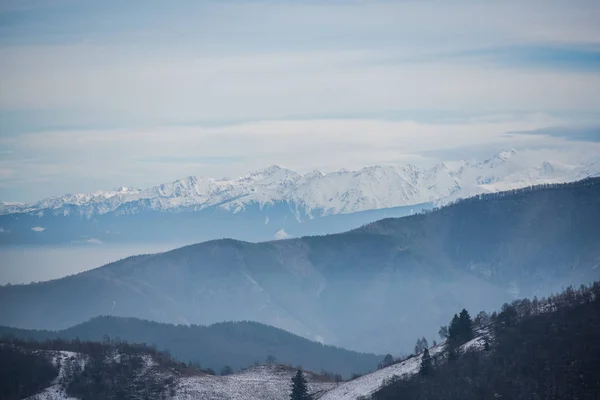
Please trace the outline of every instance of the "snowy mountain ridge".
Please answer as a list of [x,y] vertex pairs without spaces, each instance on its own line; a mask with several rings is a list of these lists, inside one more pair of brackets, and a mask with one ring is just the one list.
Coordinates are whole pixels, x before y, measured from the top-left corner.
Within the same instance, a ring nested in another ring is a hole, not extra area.
[[234,179],[199,178],[192,176],[146,189],[121,187],[113,190],[46,198],[31,204],[0,203],[0,215],[48,210],[59,210],[64,216],[73,214],[87,217],[113,212],[117,214],[133,214],[145,211],[175,211],[184,209],[194,211],[215,207],[234,213],[242,211],[250,204],[257,204],[261,207],[279,202],[288,203],[299,221],[300,219],[427,203],[442,205],[457,199],[483,193],[513,189],[545,183],[558,183],[572,181],[600,174],[600,166],[597,160],[534,161],[527,154],[510,149],[481,162],[462,161],[451,166],[446,163],[439,163],[430,168],[421,168],[411,164],[397,166],[391,165],[380,165],[370,166],[354,171],[342,170],[326,173],[316,170],[304,175],[275,165]]

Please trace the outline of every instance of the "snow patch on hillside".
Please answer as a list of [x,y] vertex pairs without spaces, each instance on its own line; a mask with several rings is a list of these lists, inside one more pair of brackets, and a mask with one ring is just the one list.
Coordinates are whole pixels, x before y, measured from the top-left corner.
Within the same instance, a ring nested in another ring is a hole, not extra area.
[[67,395],[63,386],[61,383],[67,378],[66,373],[66,366],[67,364],[76,360],[81,363],[80,366],[82,370],[85,366],[85,359],[81,357],[80,358],[78,353],[67,351],[56,351],[52,353],[52,363],[56,366],[60,366],[59,373],[53,384],[41,392],[28,398],[28,400],[78,400]]
[[[279,400],[288,398],[291,390],[291,378],[296,373],[294,369],[278,365],[264,365],[251,368],[234,375],[224,376],[215,376],[207,375],[181,378],[176,387],[176,393],[172,400],[190,400],[194,399],[217,400]],[[309,388],[309,393],[317,395],[335,387],[336,383],[319,382],[314,374],[305,372]]]
[[[367,398],[377,391],[383,384],[397,378],[407,378],[419,372],[422,358],[422,353],[418,355],[393,365],[344,383],[328,392],[323,395],[319,400],[355,400],[362,397]],[[486,330],[478,332],[477,337],[461,346],[461,352],[472,350],[479,351],[483,350],[486,338],[489,334]],[[444,351],[445,343],[441,343],[429,349],[430,355],[434,357],[441,354]]]
[[273,236],[274,239],[276,240],[280,240],[285,239],[290,237],[288,233],[283,229],[278,230]]
[[[401,362],[355,379],[345,383],[334,389],[324,394],[320,399],[323,400],[355,400],[362,396],[369,396],[382,386],[384,382],[388,381],[396,377],[406,377],[415,374],[419,371],[421,362],[422,354],[420,354]],[[429,349],[432,357],[443,351],[443,343]]]

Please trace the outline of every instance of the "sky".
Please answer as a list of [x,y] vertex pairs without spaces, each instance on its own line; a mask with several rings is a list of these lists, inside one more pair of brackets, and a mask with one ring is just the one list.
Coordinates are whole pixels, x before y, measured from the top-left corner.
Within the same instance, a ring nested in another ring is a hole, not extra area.
[[376,164],[425,164],[461,158],[480,159],[509,147],[600,154],[600,19],[599,1],[490,1],[232,1],[0,0],[0,201],[34,201],[43,197],[124,186],[146,187],[187,176],[234,177],[275,164],[303,172],[355,168]]

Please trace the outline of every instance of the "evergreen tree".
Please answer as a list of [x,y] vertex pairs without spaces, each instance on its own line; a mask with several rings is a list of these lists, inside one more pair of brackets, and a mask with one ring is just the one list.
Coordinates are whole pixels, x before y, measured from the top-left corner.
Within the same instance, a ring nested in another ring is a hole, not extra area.
[[461,341],[465,342],[472,339],[474,335],[473,332],[473,323],[470,315],[466,309],[463,309],[459,315],[460,333],[460,337]]
[[308,392],[308,387],[306,379],[304,376],[303,372],[299,369],[295,375],[292,379],[292,391],[290,396],[290,400],[309,400],[310,398]]
[[422,358],[421,363],[420,370],[420,374],[425,376],[431,374],[433,366],[432,364],[432,360],[429,352],[427,348],[425,348]]
[[464,343],[472,339],[474,335],[473,332],[473,322],[467,310],[463,309],[459,315],[455,314],[450,324],[448,331],[448,338],[452,345],[459,345]]
[[448,340],[453,341],[455,341],[459,339],[461,329],[460,328],[460,322],[459,318],[457,314],[455,314],[448,328]]

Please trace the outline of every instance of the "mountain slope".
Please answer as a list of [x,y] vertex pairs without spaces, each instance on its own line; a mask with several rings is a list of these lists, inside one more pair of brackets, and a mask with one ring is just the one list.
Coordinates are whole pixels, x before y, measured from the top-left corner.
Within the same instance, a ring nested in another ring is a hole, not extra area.
[[373,370],[383,357],[371,354],[359,353],[317,343],[276,328],[253,322],[228,322],[205,326],[191,326],[163,324],[131,318],[98,317],[89,321],[61,331],[34,331],[0,327],[0,336],[14,336],[22,339],[43,340],[59,338],[67,340],[79,339],[89,341],[102,341],[107,336],[131,343],[143,343],[156,346],[160,351],[167,351],[178,360],[184,362],[200,363],[202,367],[220,371],[227,365],[235,371],[248,367],[257,362],[264,362],[267,356],[273,356],[280,364],[301,365],[311,371],[329,371],[338,373],[347,378],[354,373],[364,373]]
[[[600,354],[600,283],[577,289],[570,288],[549,298],[516,300],[476,324],[471,340],[458,341],[451,357],[447,342],[428,348],[433,363],[426,375],[419,374],[424,354],[412,355],[389,366],[349,381],[333,383],[326,376],[304,371],[312,398],[324,400],[395,399],[471,399],[494,398],[529,399],[596,399],[600,390],[597,359]],[[169,355],[143,345],[112,341],[95,342],[55,340],[39,342],[9,339],[0,340],[0,370],[4,379],[0,381],[0,394],[3,398],[16,399],[37,393],[32,399],[97,399],[100,392],[103,397],[129,398],[202,399],[240,399],[273,400],[289,397],[293,368],[275,364],[255,366],[228,376],[213,376],[173,360]]]
[[[174,400],[193,399],[222,400],[278,400],[288,397],[291,389],[291,379],[297,370],[281,365],[264,365],[252,367],[238,373],[226,376],[217,376],[206,374],[172,360],[169,356],[140,345],[84,342],[64,342],[26,343],[18,342],[0,343],[0,354],[5,355],[9,349],[11,365],[0,359],[0,363],[9,373],[11,380],[0,382],[0,397],[9,400],[26,398],[30,400],[92,400],[112,398],[121,399],[170,399]],[[324,376],[304,370],[309,393],[316,397],[337,385]],[[48,385],[41,391],[40,385]]]
[[343,234],[260,243],[250,243],[231,240],[215,240],[159,254],[133,257],[76,275],[48,282],[0,288],[0,324],[18,327],[63,329],[98,315],[126,316],[175,323],[211,323],[226,320],[253,320],[273,325],[309,338],[353,349],[375,352],[409,348],[415,338],[437,330],[449,313],[457,309],[475,307],[487,309],[514,297],[548,293],[570,283],[588,282],[598,277],[600,268],[600,178],[569,184],[533,188],[472,198],[432,212],[398,219],[383,220]]
[[[530,154],[509,150],[480,162],[441,163],[429,168],[420,168],[413,165],[395,166],[371,166],[355,171],[344,170],[328,173],[316,171],[302,175],[290,170],[274,166],[234,179],[216,179],[189,177],[143,190],[123,187],[113,190],[48,198],[32,204],[0,204],[0,244],[48,244],[150,241],[172,241],[173,237],[184,238],[189,242],[225,237],[254,241],[281,237],[280,230],[292,236],[341,232],[381,218],[404,216],[435,204],[443,204],[477,194],[525,187],[530,185],[575,181],[598,173],[597,160],[567,159],[563,162],[534,159]],[[147,229],[158,224],[161,229]]]
[[441,359],[427,376],[416,375],[388,381],[372,396],[374,400],[400,399],[415,400],[447,399],[452,400],[469,400],[495,398],[508,398],[518,400],[541,399],[596,399],[600,394],[600,320],[600,285],[597,281],[591,288],[569,289],[546,301],[533,302],[526,299],[510,305],[504,305],[501,312],[491,318],[492,341],[488,351],[477,351],[463,352],[454,360]]

